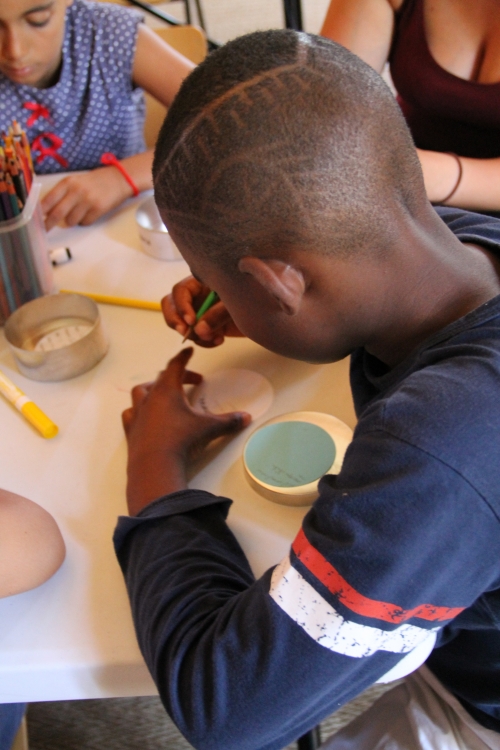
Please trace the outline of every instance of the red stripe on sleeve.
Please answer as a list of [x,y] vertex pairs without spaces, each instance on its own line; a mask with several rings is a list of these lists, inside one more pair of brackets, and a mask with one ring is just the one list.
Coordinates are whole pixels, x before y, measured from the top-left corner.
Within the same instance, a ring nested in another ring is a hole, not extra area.
[[422,604],[410,610],[405,610],[394,604],[374,600],[364,596],[353,588],[323,556],[308,541],[302,528],[293,543],[292,548],[297,557],[314,576],[333,594],[339,598],[340,602],[354,612],[360,615],[393,623],[400,623],[415,617],[430,621],[443,621],[452,619],[465,609],[464,607],[456,608],[440,607],[429,604]]

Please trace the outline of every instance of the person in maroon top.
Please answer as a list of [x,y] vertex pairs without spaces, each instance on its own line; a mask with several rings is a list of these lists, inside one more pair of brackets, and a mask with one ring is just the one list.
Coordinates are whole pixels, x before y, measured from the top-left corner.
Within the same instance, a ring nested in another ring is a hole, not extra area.
[[412,133],[423,170],[427,195],[432,202],[487,212],[500,212],[500,0],[354,0],[331,0],[321,33],[348,48],[381,73],[387,61],[399,100]]

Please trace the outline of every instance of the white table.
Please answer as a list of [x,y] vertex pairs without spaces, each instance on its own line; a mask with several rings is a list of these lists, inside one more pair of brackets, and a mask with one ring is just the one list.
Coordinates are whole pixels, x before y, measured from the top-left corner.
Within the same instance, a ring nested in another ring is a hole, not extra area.
[[[99,308],[111,342],[109,353],[96,368],[77,378],[59,383],[39,383],[20,376],[0,328],[0,368],[58,424],[61,433],[53,440],[44,440],[5,402],[0,399],[0,487],[25,496],[45,507],[57,520],[67,545],[67,559],[54,577],[37,589],[0,601],[0,702],[33,701],[147,695],[156,692],[136,643],[125,587],[111,542],[117,516],[126,512],[125,497],[126,446],[119,413],[130,404],[129,390],[138,383],[150,380],[181,347],[180,336],[167,328],[160,313],[103,305]],[[229,520],[257,575],[283,558],[306,510],[276,505],[257,494],[245,480],[241,459],[242,445],[255,426],[280,413],[302,409],[329,412],[354,427],[355,420],[348,382],[348,362],[318,367],[281,358],[244,339],[235,339],[214,350],[197,349],[191,366],[206,375],[226,367],[244,367],[265,375],[272,384],[276,395],[270,410],[220,451],[213,449],[197,468],[190,484],[234,498]],[[189,271],[183,260],[165,264],[141,253],[134,215],[138,199],[92,227],[51,231],[50,246],[69,245],[74,260],[54,270],[56,287],[154,300],[158,300]]]

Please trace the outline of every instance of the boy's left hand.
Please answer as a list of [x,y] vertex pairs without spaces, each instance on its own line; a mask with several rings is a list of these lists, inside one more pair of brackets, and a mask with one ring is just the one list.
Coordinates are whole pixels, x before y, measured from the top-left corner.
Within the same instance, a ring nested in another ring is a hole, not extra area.
[[102,167],[86,173],[71,175],[61,180],[45,197],[42,202],[42,208],[45,218],[45,224],[47,231],[61,223],[69,226],[80,225],[89,225],[106,213],[119,205],[126,199],[132,196],[132,188],[123,177],[119,170],[113,167]]
[[196,384],[202,381],[201,375],[187,370],[186,366],[193,353],[193,348],[183,350],[170,361],[166,369],[160,373],[155,382],[136,386],[132,391],[132,407],[124,411],[122,417],[128,444],[128,469],[127,500],[130,514],[135,515],[144,507],[157,498],[187,487],[186,471],[189,464],[213,439],[239,431],[250,423],[252,417],[246,412],[235,412],[222,415],[213,415],[195,411],[189,403],[183,389],[183,384]]

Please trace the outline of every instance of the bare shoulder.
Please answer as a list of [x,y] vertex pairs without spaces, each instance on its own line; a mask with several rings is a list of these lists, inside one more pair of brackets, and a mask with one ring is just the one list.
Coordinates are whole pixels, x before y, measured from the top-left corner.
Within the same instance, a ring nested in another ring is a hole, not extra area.
[[193,63],[177,51],[150,28],[141,23],[138,31],[133,70],[133,81],[165,106],[170,106],[183,80],[191,71],[194,67]]
[[381,72],[387,60],[392,40],[395,20],[395,13],[404,0],[331,0],[322,28],[320,33],[344,46],[353,52],[379,72]]

